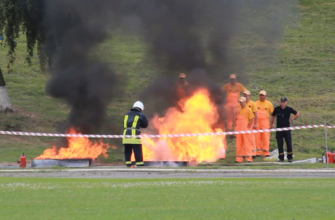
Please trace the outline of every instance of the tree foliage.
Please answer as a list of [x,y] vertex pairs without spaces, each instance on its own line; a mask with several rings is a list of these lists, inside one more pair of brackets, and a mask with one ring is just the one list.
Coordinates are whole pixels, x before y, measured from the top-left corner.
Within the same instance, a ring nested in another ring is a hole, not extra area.
[[45,9],[45,0],[0,0],[0,34],[4,39],[3,45],[8,47],[8,63],[7,68],[13,65],[16,57],[15,50],[17,46],[17,40],[22,33],[26,36],[27,48],[26,62],[30,65],[31,63],[31,58],[33,57],[35,48],[37,45],[37,51],[40,63],[41,68],[43,71],[47,61],[43,48],[45,43],[45,28],[43,24]]

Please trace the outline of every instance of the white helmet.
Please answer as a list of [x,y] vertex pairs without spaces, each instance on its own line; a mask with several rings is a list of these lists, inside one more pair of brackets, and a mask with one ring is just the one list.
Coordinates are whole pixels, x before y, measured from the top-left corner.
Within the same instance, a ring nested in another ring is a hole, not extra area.
[[133,108],[138,108],[142,110],[143,111],[144,110],[144,106],[142,102],[140,101],[136,101],[133,106]]

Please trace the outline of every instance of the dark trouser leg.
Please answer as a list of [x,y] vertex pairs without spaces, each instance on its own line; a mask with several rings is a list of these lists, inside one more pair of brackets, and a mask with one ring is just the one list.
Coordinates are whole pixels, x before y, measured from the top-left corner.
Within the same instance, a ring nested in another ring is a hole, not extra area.
[[140,144],[134,144],[133,147],[134,152],[136,161],[136,166],[144,166],[143,157],[142,149],[142,145]]
[[129,167],[130,167],[132,163],[131,161],[132,149],[133,147],[132,146],[134,145],[130,144],[124,144],[124,150],[125,158],[125,162],[128,168]]
[[278,157],[280,161],[283,161],[284,160],[284,156],[283,141],[283,134],[284,136],[283,132],[285,131],[277,131],[276,133],[276,137],[278,149],[279,156]]
[[284,135],[285,140],[287,148],[287,156],[288,160],[292,159],[293,157],[292,141],[291,135],[291,131],[283,131],[285,132]]

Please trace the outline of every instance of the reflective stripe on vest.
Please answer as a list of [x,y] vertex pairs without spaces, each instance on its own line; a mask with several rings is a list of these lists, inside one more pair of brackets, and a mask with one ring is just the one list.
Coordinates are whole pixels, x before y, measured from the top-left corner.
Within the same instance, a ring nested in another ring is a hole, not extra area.
[[135,128],[137,127],[137,123],[139,118],[140,117],[136,115],[132,124],[132,127]]
[[[132,128],[127,128],[128,116],[129,115],[126,115],[124,121],[124,130],[123,135],[126,135],[127,129],[131,129],[131,135],[134,136],[136,135],[137,127],[136,129],[137,125],[139,118],[139,117],[137,114],[134,118],[134,120],[132,124]],[[132,137],[130,138],[123,138],[122,141],[123,144],[141,144],[141,140],[140,138]]]
[[127,124],[128,118],[130,116],[126,115],[125,114],[124,123],[124,128],[127,128]]

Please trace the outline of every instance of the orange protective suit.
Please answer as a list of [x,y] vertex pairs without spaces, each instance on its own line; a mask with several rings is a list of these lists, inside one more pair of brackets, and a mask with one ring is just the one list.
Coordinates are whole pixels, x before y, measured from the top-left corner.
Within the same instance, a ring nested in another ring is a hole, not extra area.
[[[259,100],[255,102],[258,110],[257,113],[258,118],[257,127],[258,130],[263,129],[269,129],[270,127],[269,118],[269,114],[273,114],[272,113],[274,109],[272,103],[266,100],[262,102],[262,101]],[[261,133],[256,133],[256,140],[257,156],[261,156],[263,152],[264,157],[270,155],[269,149],[270,141],[270,132],[263,132]]]
[[[245,157],[248,162],[252,162],[252,154],[253,140],[251,136],[251,134],[236,134],[236,154],[235,161],[241,163],[239,162],[243,162],[243,156]],[[249,107],[244,107],[246,108],[241,108],[236,112],[235,131],[245,131],[250,129],[248,127],[250,120],[254,118],[254,115],[252,111]]]
[[[256,133],[252,133],[251,135],[250,133],[252,140],[252,155],[255,156],[256,156],[257,149],[256,146]],[[254,101],[248,100],[250,101],[246,102],[246,105],[251,109],[254,114],[255,117],[255,113],[256,115],[258,110],[256,105]],[[254,119],[251,127],[250,130],[254,130],[253,129],[255,123],[255,119]]]
[[221,90],[225,92],[226,92],[226,99],[228,102],[226,103],[227,121],[226,120],[227,125],[227,129],[232,130],[233,120],[233,118],[238,106],[238,100],[240,96],[240,93],[244,92],[246,89],[241,83],[237,83],[237,82],[233,85],[230,84],[232,83],[228,83],[221,87]]
[[175,88],[175,97],[176,95],[175,105],[179,110],[183,111],[182,107],[183,107],[185,101],[186,95],[187,97],[188,82],[186,81],[182,84],[179,82],[176,83]]
[[175,88],[176,96],[178,100],[183,99],[186,95],[188,84],[188,82],[186,81],[182,84],[178,82],[176,83]]

